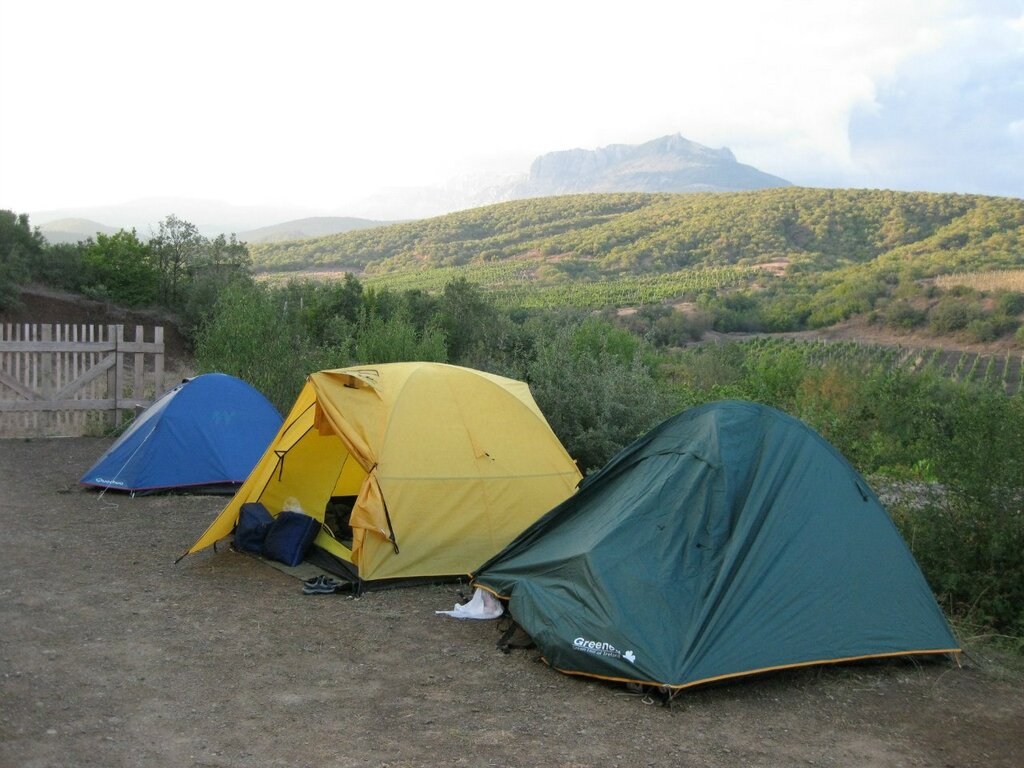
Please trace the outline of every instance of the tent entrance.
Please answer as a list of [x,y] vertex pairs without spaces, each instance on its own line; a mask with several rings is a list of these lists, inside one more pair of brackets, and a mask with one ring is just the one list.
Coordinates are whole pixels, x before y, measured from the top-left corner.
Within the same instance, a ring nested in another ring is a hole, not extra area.
[[323,524],[334,538],[351,552],[353,540],[353,530],[351,526],[351,516],[357,497],[356,495],[346,495],[342,496],[332,496],[328,501],[325,508]]
[[350,453],[337,435],[308,428],[287,450],[278,453],[276,467],[266,478],[266,482],[256,499],[274,514],[287,509],[299,510],[325,524],[313,544],[336,558],[351,564],[353,537],[350,521],[351,512],[367,474]]

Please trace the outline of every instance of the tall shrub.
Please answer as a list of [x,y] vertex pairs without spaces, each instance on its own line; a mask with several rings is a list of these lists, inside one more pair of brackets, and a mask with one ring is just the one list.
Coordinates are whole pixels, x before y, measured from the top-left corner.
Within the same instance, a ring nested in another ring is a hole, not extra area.
[[214,312],[199,330],[196,346],[196,363],[201,370],[227,373],[245,380],[263,393],[284,414],[290,408],[308,374],[322,366],[324,353],[312,344],[302,330],[295,313],[287,310],[279,294],[257,284],[237,283],[228,286],[220,295]]
[[566,325],[544,332],[536,339],[535,356],[527,367],[527,377],[534,396],[555,432],[584,472],[600,468],[617,452],[655,425],[666,416],[667,402],[642,357],[642,349],[638,344],[628,357],[624,357],[619,330],[602,321],[591,319],[578,326]]
[[437,327],[429,327],[419,332],[405,311],[400,311],[387,318],[365,313],[357,327],[355,341],[355,356],[360,363],[375,364],[394,362],[419,361],[446,362],[447,356],[444,333]]

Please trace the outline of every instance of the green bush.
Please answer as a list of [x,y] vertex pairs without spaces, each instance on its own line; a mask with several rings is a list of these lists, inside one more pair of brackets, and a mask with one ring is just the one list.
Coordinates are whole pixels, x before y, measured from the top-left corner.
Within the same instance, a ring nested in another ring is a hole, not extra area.
[[979,302],[975,300],[963,299],[953,296],[948,296],[940,300],[928,313],[928,321],[932,331],[938,334],[946,334],[965,329],[974,320],[983,318],[984,313]]
[[587,472],[600,468],[616,453],[667,416],[667,402],[643,359],[643,351],[638,345],[630,352],[622,346],[621,331],[602,321],[590,319],[580,327],[565,325],[535,338],[535,356],[528,366],[527,378],[536,401],[552,427],[582,471]]
[[358,325],[354,342],[356,359],[362,363],[377,364],[392,362],[419,361],[447,362],[447,355],[444,334],[439,328],[431,327],[419,332],[404,311],[387,318],[376,316],[364,316]]
[[983,343],[993,341],[998,335],[995,323],[990,319],[973,319],[967,325],[965,331],[969,339],[976,342]]
[[39,257],[31,266],[32,280],[56,288],[79,292],[88,279],[83,263],[83,256],[89,242],[80,242],[76,244],[62,243],[47,245]]
[[1020,510],[994,509],[958,493],[950,492],[941,503],[923,506],[899,505],[891,509],[893,518],[941,604],[950,615],[979,632],[994,632],[1020,639],[1024,637],[1024,523]]
[[890,327],[902,330],[909,330],[923,325],[927,317],[925,310],[914,307],[909,301],[894,301],[881,311],[881,316],[885,324]]
[[996,301],[996,312],[1012,317],[1019,315],[1024,311],[1024,293],[1009,291],[998,294]]
[[264,394],[281,413],[288,413],[309,372],[324,368],[344,365],[348,359],[346,349],[340,355],[331,350],[316,347],[304,332],[295,313],[286,309],[281,292],[267,289],[255,284],[238,283],[227,287],[221,294],[213,313],[200,329],[196,344],[196,364],[200,370],[228,373],[246,381]]
[[150,246],[138,239],[134,230],[121,230],[112,235],[97,233],[95,241],[87,244],[82,252],[81,263],[85,275],[83,292],[95,298],[130,306],[150,306],[156,302],[158,291],[159,272],[154,264]]

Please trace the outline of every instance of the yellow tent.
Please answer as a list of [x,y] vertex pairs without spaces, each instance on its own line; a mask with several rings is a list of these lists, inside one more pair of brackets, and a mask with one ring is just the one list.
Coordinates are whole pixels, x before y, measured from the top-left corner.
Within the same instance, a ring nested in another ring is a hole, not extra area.
[[242,487],[186,555],[206,548],[233,531],[243,503],[259,501],[274,515],[298,503],[302,511],[324,523],[313,545],[329,553],[360,581],[466,575],[502,549],[528,525],[572,494],[582,475],[549,426],[525,383],[462,367],[431,363],[395,363],[313,372],[277,435]]

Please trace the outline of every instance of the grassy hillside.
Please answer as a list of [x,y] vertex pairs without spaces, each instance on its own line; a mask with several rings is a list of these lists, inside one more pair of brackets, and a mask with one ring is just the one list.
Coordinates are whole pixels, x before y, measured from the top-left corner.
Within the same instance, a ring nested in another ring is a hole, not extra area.
[[351,271],[371,284],[432,290],[457,273],[495,293],[505,303],[529,305],[623,306],[673,300],[695,300],[734,294],[733,305],[720,305],[718,326],[737,325],[725,315],[738,312],[748,318],[738,325],[778,331],[820,326],[873,311],[892,301],[918,302],[908,310],[927,313],[927,296],[919,290],[922,281],[942,275],[1012,269],[1024,266],[1024,200],[964,195],[880,191],[787,188],[738,193],[579,195],[516,201],[403,224],[309,240],[253,245],[253,264],[262,272]]
[[578,262],[558,269],[573,271],[661,272],[696,266],[763,263],[785,258],[801,269],[826,269],[869,261],[896,250],[914,246],[913,253],[950,255],[1000,234],[1018,244],[1024,216],[1024,200],[975,196],[878,191],[789,188],[740,193],[683,195],[656,194],[577,195],[509,202],[420,221],[301,241],[253,245],[254,265],[267,270],[325,268],[393,270],[419,266],[451,266],[539,255],[555,265]]

